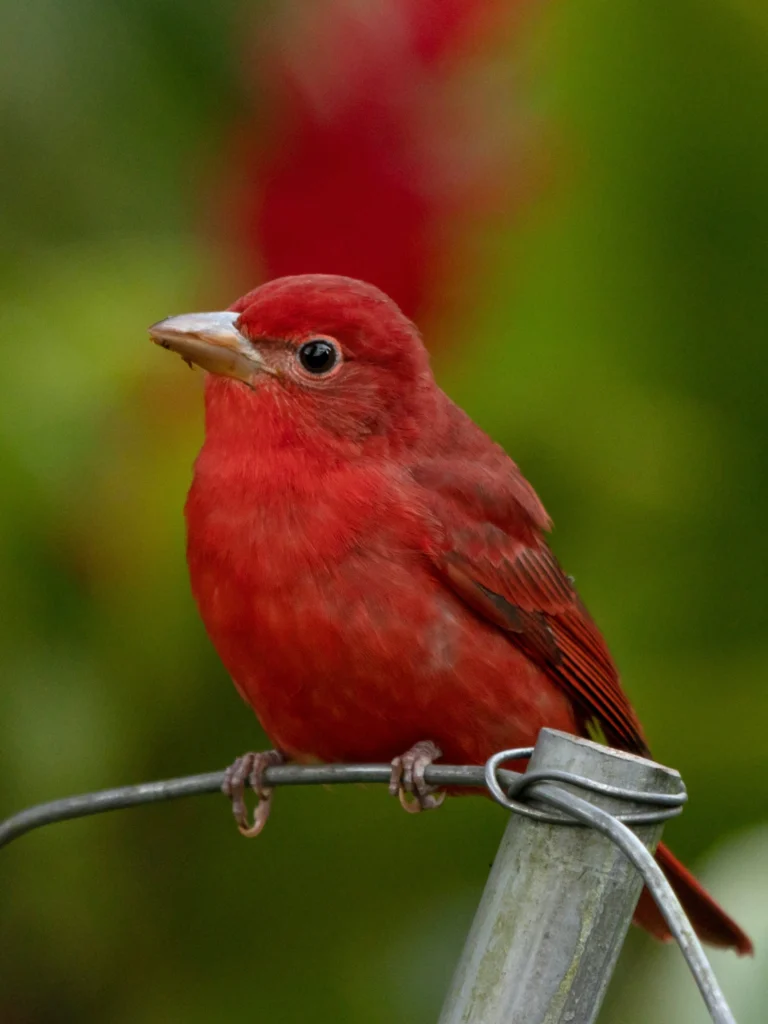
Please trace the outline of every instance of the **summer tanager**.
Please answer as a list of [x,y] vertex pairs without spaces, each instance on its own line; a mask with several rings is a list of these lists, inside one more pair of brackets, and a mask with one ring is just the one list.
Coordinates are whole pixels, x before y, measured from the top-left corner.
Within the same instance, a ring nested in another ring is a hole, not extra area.
[[[239,299],[227,312],[172,316],[151,328],[151,339],[206,369],[206,434],[186,506],[189,562],[193,591],[211,638],[242,696],[252,705],[277,750],[238,759],[226,779],[237,820],[246,835],[261,830],[270,806],[263,770],[282,759],[393,763],[393,792],[410,793],[415,808],[436,806],[441,798],[424,781],[424,767],[437,755],[454,764],[482,764],[498,749],[532,745],[543,726],[583,735],[596,723],[611,746],[647,756],[647,742],[600,633],[543,538],[551,522],[532,487],[509,456],[436,386],[418,331],[380,290],[352,279],[310,274],[273,280]],[[703,940],[750,953],[750,940],[663,845],[656,856]],[[668,938],[668,929],[650,897],[644,892],[635,919],[657,937]],[[249,829],[242,797],[246,779],[262,798]]]

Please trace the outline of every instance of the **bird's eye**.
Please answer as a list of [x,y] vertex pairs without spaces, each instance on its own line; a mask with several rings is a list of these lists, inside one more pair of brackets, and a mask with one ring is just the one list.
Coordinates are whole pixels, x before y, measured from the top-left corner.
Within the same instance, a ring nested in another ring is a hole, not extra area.
[[333,343],[324,339],[314,339],[302,344],[298,351],[298,358],[303,368],[310,373],[317,375],[325,374],[331,371],[338,361],[339,355],[337,348]]

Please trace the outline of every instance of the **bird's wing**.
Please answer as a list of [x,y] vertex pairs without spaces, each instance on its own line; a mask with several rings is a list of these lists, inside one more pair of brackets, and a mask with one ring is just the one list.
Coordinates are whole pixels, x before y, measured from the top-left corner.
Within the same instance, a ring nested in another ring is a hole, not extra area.
[[428,460],[413,469],[413,475],[430,510],[434,532],[427,552],[439,574],[475,612],[498,627],[571,696],[585,723],[598,722],[610,744],[640,753],[648,751],[639,721],[621,687],[618,674],[603,639],[572,584],[541,536],[550,523],[533,490],[512,461],[505,457],[503,464],[485,465],[459,460]]

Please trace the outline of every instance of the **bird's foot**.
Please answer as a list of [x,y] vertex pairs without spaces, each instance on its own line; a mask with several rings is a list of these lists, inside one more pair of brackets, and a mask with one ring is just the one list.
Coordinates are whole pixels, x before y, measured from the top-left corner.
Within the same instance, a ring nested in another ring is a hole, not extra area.
[[435,809],[441,805],[446,794],[438,791],[438,787],[427,784],[424,777],[425,770],[437,758],[441,756],[442,752],[433,741],[419,741],[405,753],[392,760],[392,771],[389,787],[390,795],[398,797],[402,807],[409,813],[417,813],[423,810]]
[[[284,756],[278,749],[262,752],[250,752],[238,757],[226,771],[221,791],[231,799],[233,814],[241,835],[250,838],[257,836],[263,829],[268,819],[271,807],[272,789],[265,785],[264,776],[267,768],[283,764],[285,760]],[[258,797],[258,802],[254,811],[252,823],[249,823],[248,811],[245,800],[245,788],[246,782]]]

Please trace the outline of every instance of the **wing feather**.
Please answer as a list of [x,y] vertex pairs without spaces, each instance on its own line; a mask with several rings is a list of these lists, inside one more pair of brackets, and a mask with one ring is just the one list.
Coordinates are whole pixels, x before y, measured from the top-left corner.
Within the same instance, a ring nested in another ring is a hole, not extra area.
[[511,640],[570,695],[585,724],[597,720],[610,744],[645,755],[648,749],[639,721],[619,681],[618,674],[604,640],[579,597],[570,578],[563,571],[541,533],[550,523],[536,496],[513,462],[504,456],[504,467],[464,466],[463,460],[420,466],[413,478],[428,487],[430,511],[439,525],[429,553],[434,565],[445,581],[478,614],[506,632]]

